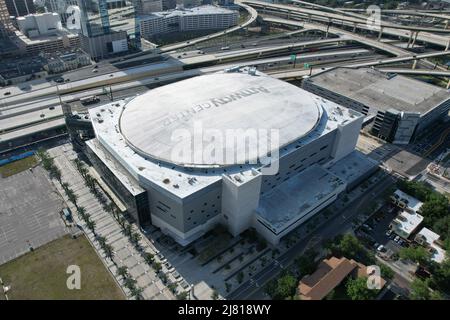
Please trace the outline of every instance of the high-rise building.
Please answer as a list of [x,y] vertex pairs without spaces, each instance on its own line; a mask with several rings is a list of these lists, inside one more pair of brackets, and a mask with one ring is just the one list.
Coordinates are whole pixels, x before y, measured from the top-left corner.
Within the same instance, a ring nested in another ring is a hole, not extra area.
[[161,0],[137,0],[136,3],[136,13],[139,15],[143,15],[155,12],[159,12],[163,11],[163,1]]
[[175,9],[177,4],[177,0],[162,0],[162,4],[163,10],[166,10]]
[[34,5],[33,0],[5,0],[6,5],[8,9],[10,15],[15,17],[24,16],[30,14],[36,13],[36,10]]
[[80,39],[83,50],[90,54],[92,58],[99,59],[121,52],[127,51],[131,48],[140,48],[140,37],[136,12],[136,1],[128,2],[121,2],[119,8],[117,3],[112,4],[107,0],[79,0],[79,5],[81,13],[80,19],[81,29]]
[[5,0],[0,0],[0,38],[5,38],[10,34],[13,27],[11,22],[10,20],[10,16],[6,5]]

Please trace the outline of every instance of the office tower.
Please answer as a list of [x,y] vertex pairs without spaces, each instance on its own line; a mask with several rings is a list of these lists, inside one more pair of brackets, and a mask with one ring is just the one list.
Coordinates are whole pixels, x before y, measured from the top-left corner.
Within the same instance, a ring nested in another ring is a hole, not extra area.
[[33,0],[4,0],[8,9],[10,17],[11,16],[16,16],[14,17],[24,16],[30,14],[36,13],[36,10],[34,5]]
[[79,0],[79,5],[81,12],[80,23],[81,21],[81,30],[80,39],[83,50],[90,54],[93,59],[100,59],[118,53],[128,51],[131,47],[136,49],[140,47],[140,37],[136,14],[136,2],[122,2],[119,9],[117,5],[111,6],[109,1],[105,0]]
[[10,34],[13,29],[13,28],[12,24],[10,20],[10,16],[6,5],[5,0],[0,0],[0,38],[5,38]]

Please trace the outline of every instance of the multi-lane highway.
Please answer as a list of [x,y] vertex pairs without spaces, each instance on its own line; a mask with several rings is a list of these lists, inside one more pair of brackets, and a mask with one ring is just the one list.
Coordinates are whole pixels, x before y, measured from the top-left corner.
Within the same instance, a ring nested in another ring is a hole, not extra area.
[[243,2],[257,8],[266,13],[271,12],[277,14],[283,14],[290,18],[297,17],[309,22],[314,21],[329,24],[333,24],[361,30],[379,32],[381,36],[383,34],[404,38],[414,42],[420,41],[443,47],[448,49],[450,44],[450,37],[436,34],[431,32],[444,33],[450,33],[450,29],[434,28],[420,27],[391,24],[380,22],[379,27],[371,25],[367,20],[350,17],[340,14],[334,14],[316,10],[312,10],[289,5],[275,4],[254,0],[246,0]]

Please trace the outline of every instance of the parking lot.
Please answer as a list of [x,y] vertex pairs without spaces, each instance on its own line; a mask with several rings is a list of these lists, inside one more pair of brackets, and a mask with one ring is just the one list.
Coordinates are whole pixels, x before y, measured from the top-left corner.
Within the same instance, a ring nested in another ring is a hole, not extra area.
[[0,178],[0,264],[7,262],[29,251],[31,247],[36,248],[57,238],[67,233],[65,226],[59,214],[63,207],[63,201],[56,192],[48,179],[44,170],[40,167],[36,167],[32,171],[28,170],[22,172],[6,178]]
[[[401,248],[408,246],[408,243],[389,230],[389,225],[398,213],[399,209],[389,205],[385,205],[364,224],[361,226],[359,234],[366,239],[366,244],[375,250],[381,253],[387,253],[387,256],[391,256],[398,253]],[[377,250],[383,246],[386,249]]]

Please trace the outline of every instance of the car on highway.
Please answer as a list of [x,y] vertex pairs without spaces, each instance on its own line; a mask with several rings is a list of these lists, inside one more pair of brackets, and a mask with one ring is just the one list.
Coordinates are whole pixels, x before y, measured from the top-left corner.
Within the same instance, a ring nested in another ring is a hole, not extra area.
[[93,73],[97,73],[98,71],[98,69],[93,69],[92,71]]
[[222,51],[229,50],[230,50],[230,47],[229,46],[225,46],[221,48]]

